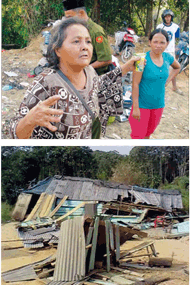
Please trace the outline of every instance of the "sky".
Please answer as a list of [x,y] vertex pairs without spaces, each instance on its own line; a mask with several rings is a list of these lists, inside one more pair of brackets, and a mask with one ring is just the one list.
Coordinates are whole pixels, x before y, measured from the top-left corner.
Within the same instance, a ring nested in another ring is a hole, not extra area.
[[130,151],[133,147],[134,146],[89,146],[93,151],[98,150],[108,152],[108,151],[112,151],[116,150],[117,151],[121,154],[124,155],[128,155]]

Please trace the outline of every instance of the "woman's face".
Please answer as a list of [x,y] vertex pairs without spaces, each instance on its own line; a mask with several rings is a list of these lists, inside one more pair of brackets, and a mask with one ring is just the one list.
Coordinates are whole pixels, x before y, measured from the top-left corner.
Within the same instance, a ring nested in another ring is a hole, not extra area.
[[155,53],[156,54],[162,54],[166,48],[168,44],[167,40],[166,42],[166,38],[162,33],[158,33],[154,35],[151,41],[149,41],[149,44],[151,48],[151,51]]
[[89,65],[91,60],[93,49],[90,36],[88,31],[83,25],[79,24],[74,24],[66,29],[66,37],[61,47],[56,50],[56,53],[59,58],[60,62],[60,64],[63,64],[65,68],[66,67],[70,67],[75,71],[77,71]]

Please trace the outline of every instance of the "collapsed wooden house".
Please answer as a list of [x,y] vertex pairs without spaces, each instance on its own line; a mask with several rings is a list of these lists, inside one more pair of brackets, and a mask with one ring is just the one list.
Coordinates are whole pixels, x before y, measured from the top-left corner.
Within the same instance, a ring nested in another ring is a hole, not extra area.
[[[175,190],[167,192],[159,190],[128,186],[121,184],[83,178],[67,177],[56,176],[41,181],[29,189],[23,190],[18,198],[13,215],[15,219],[22,221],[17,227],[19,238],[24,242],[24,247],[36,249],[51,244],[57,248],[56,256],[51,257],[50,261],[45,260],[40,264],[33,264],[29,267],[24,267],[2,273],[5,282],[27,280],[51,276],[51,283],[45,283],[50,285],[66,284],[63,282],[73,282],[81,280],[89,280],[90,276],[105,278],[97,269],[106,269],[107,273],[114,269],[115,270],[124,273],[122,284],[136,284],[137,280],[142,282],[143,278],[129,275],[130,271],[121,268],[128,268],[130,261],[140,256],[157,257],[157,253],[154,247],[154,242],[150,240],[146,241],[131,249],[120,253],[120,246],[135,235],[141,238],[145,238],[148,234],[131,225],[141,223],[148,213],[162,213],[170,212],[174,209],[182,209],[182,202],[180,192]],[[120,284],[118,278],[122,278],[114,274],[113,279],[109,280],[116,282],[113,284]],[[147,253],[134,254],[140,251],[146,249]],[[91,284],[100,283],[92,279]]]
[[[145,208],[151,211],[164,212],[164,211],[171,212],[175,209],[183,209],[181,193],[177,190],[171,190],[149,189],[136,186],[127,186],[123,184],[77,177],[55,176],[53,177],[47,178],[39,182],[29,189],[23,190],[19,196],[12,216],[17,220],[22,221],[29,214],[36,204],[39,198],[43,193],[49,195],[49,199],[46,203],[47,207],[44,211],[48,210],[51,206],[52,209],[58,205],[63,197],[67,196],[67,199],[54,215],[61,216],[70,211],[82,202],[91,201],[96,201],[95,208],[96,214],[110,212],[112,207],[112,214],[119,215],[122,211],[126,213],[132,211],[135,213],[134,207],[136,211],[135,215],[138,219],[141,214],[144,215],[143,211]],[[84,214],[85,210],[85,205],[73,213],[74,216],[79,216]],[[118,205],[109,204],[114,201]],[[133,216],[130,221],[133,223]],[[133,206],[131,211],[131,209],[130,205]]]

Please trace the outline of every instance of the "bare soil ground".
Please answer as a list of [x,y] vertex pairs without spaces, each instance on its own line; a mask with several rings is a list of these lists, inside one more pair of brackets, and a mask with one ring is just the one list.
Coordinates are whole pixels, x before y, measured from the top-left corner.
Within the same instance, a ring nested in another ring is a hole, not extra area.
[[[170,268],[161,268],[143,271],[144,270],[138,270],[139,273],[143,273],[145,274],[144,278],[148,278],[152,276],[157,277],[163,276],[164,277],[169,277],[172,279],[166,282],[160,283],[162,285],[189,285],[189,275],[185,272],[188,272],[189,264],[189,237],[184,237],[180,239],[160,239],[160,237],[164,237],[164,231],[160,228],[147,230],[148,234],[149,234],[148,238],[141,240],[130,240],[121,246],[121,250],[129,249],[147,240],[154,240],[155,249],[159,253],[159,257],[171,258],[174,252],[172,267]],[[22,246],[22,241],[10,242],[5,242],[3,241],[18,240],[18,236],[15,228],[16,224],[15,222],[2,224],[1,231],[1,272],[17,268],[44,259],[49,256],[55,253],[57,249],[53,248],[45,249],[45,248],[38,250],[33,249],[29,250],[24,248],[14,249],[16,247]],[[11,282],[7,284],[12,285],[37,285],[43,284],[43,280],[32,280],[34,281],[16,282]],[[140,257],[133,261],[147,264],[149,258],[145,257]],[[6,284],[1,278],[1,284],[4,285]]]
[[[184,72],[177,76],[178,87],[183,91],[184,95],[180,95],[172,91],[171,84],[166,88],[166,105],[161,122],[155,132],[151,137],[151,139],[189,139],[189,75],[188,70],[186,75]],[[41,47],[44,39],[40,33],[37,37],[32,40],[29,46],[23,49],[2,51],[2,87],[7,84],[13,83],[18,86],[21,82],[32,83],[34,78],[28,78],[26,73],[32,72],[37,65],[42,56]],[[7,91],[2,91],[2,139],[10,139],[9,130],[9,126],[10,120],[16,113],[25,93],[27,86],[20,90],[18,87]],[[130,126],[128,121],[121,123],[115,120],[113,123],[108,126],[105,139],[130,139]],[[136,52],[140,52],[149,50],[147,39],[143,38],[141,42],[136,44]],[[8,72],[13,71],[19,75],[16,77],[10,77],[4,73],[4,71]],[[110,44],[114,44],[114,38],[109,37]]]

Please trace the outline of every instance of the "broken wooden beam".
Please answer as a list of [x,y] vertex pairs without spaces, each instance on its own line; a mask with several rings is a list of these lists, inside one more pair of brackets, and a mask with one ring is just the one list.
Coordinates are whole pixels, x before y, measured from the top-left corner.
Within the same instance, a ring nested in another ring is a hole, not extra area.
[[162,258],[154,257],[150,257],[149,259],[149,263],[148,263],[150,267],[156,266],[161,267],[171,267],[172,265],[173,258]]
[[143,281],[138,281],[134,284],[137,285],[156,285],[161,283],[165,281],[167,281],[171,279],[170,277],[153,277],[146,279]]
[[53,217],[55,214],[64,203],[67,199],[68,197],[69,196],[64,196],[62,200],[60,202],[55,208],[48,216],[49,217]]
[[62,216],[55,220],[56,223],[60,223],[66,218],[76,211],[80,208],[84,206],[85,204],[85,202],[83,202],[81,203],[73,209]]

